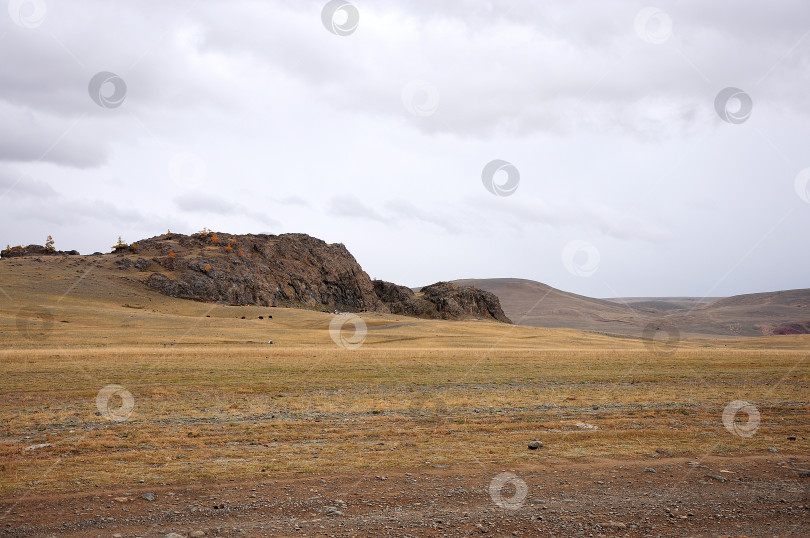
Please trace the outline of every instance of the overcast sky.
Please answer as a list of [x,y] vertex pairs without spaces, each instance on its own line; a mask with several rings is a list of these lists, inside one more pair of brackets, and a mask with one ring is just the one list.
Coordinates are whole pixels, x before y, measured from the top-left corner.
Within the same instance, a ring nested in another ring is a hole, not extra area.
[[810,286],[810,185],[810,94],[810,1],[703,1],[617,2],[520,0],[412,2],[385,0],[342,2],[304,1],[97,1],[11,0],[0,16],[0,243],[41,243],[52,233],[58,248],[108,252],[120,234],[129,242],[171,231],[193,233],[204,227],[231,233],[303,233],[346,245],[370,276],[412,286],[457,278],[522,277],[590,296],[717,296]]

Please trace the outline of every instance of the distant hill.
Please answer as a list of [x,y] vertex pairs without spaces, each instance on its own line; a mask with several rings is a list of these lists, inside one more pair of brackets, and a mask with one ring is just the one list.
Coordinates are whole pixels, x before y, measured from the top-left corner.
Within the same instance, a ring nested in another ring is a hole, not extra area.
[[727,298],[634,298],[596,299],[565,292],[535,281],[510,278],[464,279],[454,281],[460,285],[474,286],[498,296],[505,314],[516,324],[540,327],[568,328],[609,333],[640,336],[649,324],[675,326],[683,335],[756,336],[800,331],[810,316],[810,289],[805,289],[741,295]]

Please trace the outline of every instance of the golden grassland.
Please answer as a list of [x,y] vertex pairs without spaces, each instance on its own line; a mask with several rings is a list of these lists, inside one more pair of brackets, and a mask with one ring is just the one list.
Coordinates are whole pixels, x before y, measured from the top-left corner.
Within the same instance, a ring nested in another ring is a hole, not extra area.
[[[809,377],[810,339],[805,336],[683,341],[675,348],[648,347],[641,339],[479,322],[441,322],[363,313],[369,334],[360,349],[346,350],[332,342],[328,329],[332,315],[303,310],[212,305],[172,299],[148,292],[134,282],[124,286],[115,275],[94,276],[81,264],[72,267],[77,275],[67,279],[63,260],[32,268],[22,264],[0,268],[0,497],[32,492],[204,480],[343,471],[380,474],[390,470],[440,464],[471,463],[512,465],[596,456],[637,457],[661,451],[689,455],[761,452],[773,447],[786,454],[810,449]],[[734,400],[750,401],[760,412],[762,423],[751,438],[730,434],[720,421],[725,405]],[[102,386],[121,385],[132,395],[135,407],[126,420],[115,423],[100,414],[95,399]],[[533,452],[526,449],[530,440],[541,440],[545,446]]]

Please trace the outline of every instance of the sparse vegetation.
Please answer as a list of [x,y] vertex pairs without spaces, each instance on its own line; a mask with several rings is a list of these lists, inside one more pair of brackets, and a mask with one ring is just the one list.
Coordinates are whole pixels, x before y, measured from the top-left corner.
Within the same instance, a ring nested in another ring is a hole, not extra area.
[[53,237],[50,235],[48,235],[44,247],[47,252],[55,252],[55,248],[54,245],[55,245]]
[[[97,267],[71,289],[70,299],[57,304],[47,299],[65,293],[65,260],[49,256],[39,262],[4,264],[3,291],[32,305],[48,304],[58,323],[36,329],[47,338],[31,339],[17,329],[4,332],[0,370],[0,416],[7,417],[0,440],[0,496],[13,500],[67,490],[90,497],[103,488],[137,492],[200,481],[207,500],[216,481],[296,481],[310,475],[331,479],[373,472],[370,478],[412,472],[432,471],[432,465],[450,466],[443,473],[501,469],[570,469],[603,457],[615,466],[638,465],[638,471],[619,478],[635,481],[645,465],[658,465],[661,484],[677,486],[688,469],[669,484],[658,457],[683,463],[697,454],[704,463],[719,453],[738,462],[735,472],[770,455],[789,461],[810,449],[807,396],[810,365],[803,358],[810,341],[809,335],[682,342],[677,351],[656,357],[638,338],[617,338],[565,329],[539,329],[481,321],[449,322],[367,313],[362,315],[370,330],[360,349],[343,350],[330,339],[329,326],[335,316],[311,310],[274,309],[270,323],[274,344],[269,350],[266,333],[257,337],[257,317],[267,315],[267,308],[194,302],[158,295],[113,268]],[[731,434],[722,426],[723,407],[738,398],[753,401],[762,416],[762,427],[748,440]],[[109,382],[123,386],[136,402],[132,416],[121,423],[107,421],[97,413],[95,396]],[[0,326],[13,327],[19,314],[19,301],[0,303]],[[143,510],[156,505],[131,502],[126,508]],[[526,442],[542,441],[543,449],[528,451]],[[485,488],[492,476],[468,487]],[[415,491],[403,480],[401,489],[411,496]],[[109,294],[111,283],[121,287],[121,294]],[[690,477],[697,485],[705,472]]]
[[130,245],[125,242],[121,236],[118,237],[118,242],[114,245],[110,248],[112,248],[114,252],[118,252],[129,249]]

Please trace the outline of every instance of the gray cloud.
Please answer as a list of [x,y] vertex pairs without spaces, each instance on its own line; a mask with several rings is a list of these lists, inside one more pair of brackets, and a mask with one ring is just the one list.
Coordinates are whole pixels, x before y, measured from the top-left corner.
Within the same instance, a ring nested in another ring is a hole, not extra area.
[[[660,2],[673,21],[672,37],[657,46],[637,37],[633,21],[641,5],[574,0],[493,2],[466,1],[357,3],[362,18],[357,33],[341,38],[325,30],[320,20],[321,0],[232,1],[110,3],[99,0],[49,2],[46,20],[36,29],[21,28],[0,12],[0,114],[5,124],[0,133],[0,228],[9,243],[34,242],[52,232],[62,248],[105,251],[119,233],[132,240],[172,230],[192,233],[205,226],[233,232],[300,231],[346,244],[369,271],[389,280],[415,284],[458,276],[519,276],[548,281],[588,295],[701,294],[723,277],[718,293],[805,286],[810,254],[796,248],[794,234],[779,231],[736,266],[753,242],[778,222],[791,231],[810,227],[810,207],[795,194],[794,177],[806,166],[810,97],[805,84],[810,67],[810,3],[788,0],[765,7],[731,0]],[[561,247],[578,237],[598,245],[605,261],[597,278],[573,281],[558,261]],[[523,178],[514,196],[497,199],[482,189],[481,166],[500,157],[518,166]],[[714,110],[714,96],[727,85],[742,88],[753,98],[753,115],[744,125],[724,124]],[[127,82],[127,97],[118,109],[101,108],[88,96],[88,80],[99,71],[115,72]],[[440,99],[434,114],[413,116],[402,101],[402,88],[418,78],[436,86]],[[170,166],[175,155],[185,152],[198,154],[203,173],[184,184]],[[398,244],[420,244],[420,248],[398,253]]]
[[387,222],[387,219],[370,206],[364,203],[354,196],[339,196],[331,198],[328,210],[330,214],[338,217],[361,218],[381,222]]
[[0,199],[7,197],[11,199],[21,196],[37,198],[43,200],[51,199],[57,196],[57,192],[47,182],[33,178],[26,174],[14,169],[5,167],[0,167]]
[[196,213],[211,214],[225,216],[244,216],[266,225],[279,226],[280,222],[259,211],[252,210],[241,204],[228,201],[225,197],[198,193],[191,193],[175,198],[174,202],[177,207],[184,211],[191,213]]

